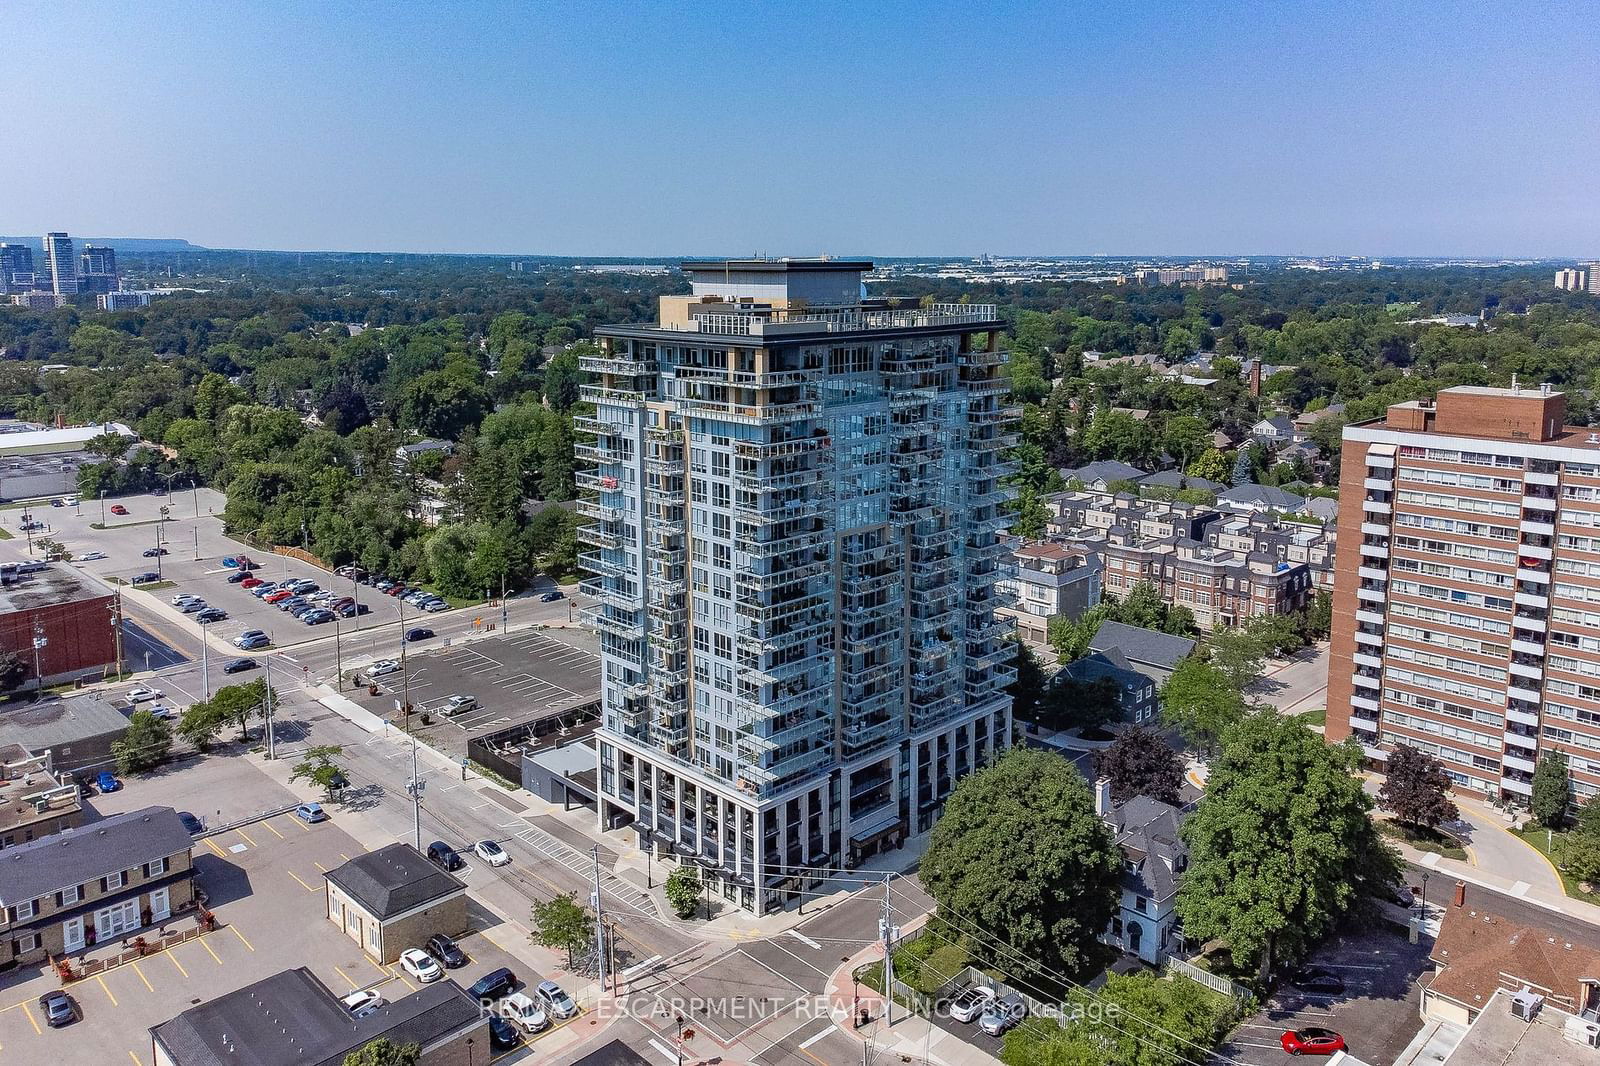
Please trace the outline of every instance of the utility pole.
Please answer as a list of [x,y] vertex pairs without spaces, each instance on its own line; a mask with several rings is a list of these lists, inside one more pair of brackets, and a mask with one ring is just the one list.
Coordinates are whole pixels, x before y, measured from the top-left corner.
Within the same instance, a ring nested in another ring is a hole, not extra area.
[[270,657],[265,657],[263,661],[266,684],[266,701],[264,717],[266,738],[267,758],[271,762],[275,757],[275,710],[270,671]]
[[596,944],[596,954],[600,991],[605,992],[607,976],[607,965],[604,926],[605,919],[603,909],[598,852],[598,845],[591,848],[593,859],[594,881],[593,901],[595,916]]
[[102,528],[106,525],[105,496],[105,492],[103,488],[100,493],[101,524]]
[[880,920],[880,932],[884,953],[884,1021],[886,1026],[892,1025],[893,985],[894,980],[892,955],[895,932],[891,890],[892,872],[885,875],[883,905]]
[[342,654],[339,613],[336,609],[333,613],[333,620],[335,627],[336,659],[336,690],[342,691],[343,682],[342,667]]
[[162,526],[158,523],[155,529],[155,543],[158,572],[158,580],[162,580],[162,567],[161,536]]
[[121,586],[119,585],[116,590],[115,597],[111,606],[111,621],[115,643],[117,675],[119,682],[123,674],[123,652],[121,608]]
[[418,769],[418,744],[415,732],[409,729],[409,716],[411,708],[409,697],[409,672],[407,662],[403,603],[397,602],[401,631],[401,645],[400,659],[402,674],[402,701],[404,726],[411,737],[412,778],[407,790],[411,792],[413,803],[415,846],[421,852],[420,805],[420,798],[423,788]]
[[200,624],[200,637],[202,665],[203,689],[203,699],[209,700],[210,695],[209,682],[207,629],[205,624]]
[[501,631],[506,633],[509,629],[508,613],[506,599],[506,575],[504,570],[502,570],[501,577],[500,599],[501,615]]
[[32,628],[32,642],[36,683],[35,693],[37,698],[42,691],[43,680],[42,676],[40,651],[48,644],[41,619],[35,615]]
[[191,487],[196,519],[199,517],[198,506],[198,498],[197,485],[195,479],[191,476]]

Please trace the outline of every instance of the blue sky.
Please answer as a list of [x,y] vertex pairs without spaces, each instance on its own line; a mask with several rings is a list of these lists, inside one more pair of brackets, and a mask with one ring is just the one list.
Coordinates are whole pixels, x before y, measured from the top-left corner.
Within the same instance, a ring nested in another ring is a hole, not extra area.
[[0,232],[183,237],[208,246],[573,254],[1147,254],[1600,255],[1600,21],[1592,4],[1213,3],[1152,1],[1118,3],[533,3],[53,2],[7,10],[0,46],[13,92],[0,129]]

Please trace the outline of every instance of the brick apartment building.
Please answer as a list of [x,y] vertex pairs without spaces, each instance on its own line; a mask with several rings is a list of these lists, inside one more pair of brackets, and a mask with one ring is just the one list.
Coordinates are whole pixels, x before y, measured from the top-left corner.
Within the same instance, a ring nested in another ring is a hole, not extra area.
[[1548,750],[1566,755],[1574,793],[1585,800],[1600,789],[1600,431],[1565,425],[1565,397],[1547,387],[1513,388],[1456,387],[1440,391],[1435,399],[1392,405],[1384,419],[1347,427],[1344,432],[1341,508],[1328,698],[1327,737],[1359,737],[1373,763],[1380,766],[1395,744],[1402,743],[1437,755],[1461,790],[1526,803],[1536,762]]
[[1103,560],[1103,591],[1121,598],[1142,582],[1154,584],[1165,603],[1189,607],[1203,630],[1237,625],[1252,618],[1290,613],[1308,606],[1316,588],[1329,583],[1316,575],[1332,573],[1332,539],[1319,527],[1286,523],[1270,515],[1226,515],[1205,506],[1084,491],[1052,495],[1047,501],[1058,516],[1051,526],[1052,536],[1091,547]]

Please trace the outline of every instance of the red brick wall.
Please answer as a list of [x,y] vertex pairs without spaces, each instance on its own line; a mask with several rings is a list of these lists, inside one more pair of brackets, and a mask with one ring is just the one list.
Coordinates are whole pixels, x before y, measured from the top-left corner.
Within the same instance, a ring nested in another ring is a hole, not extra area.
[[1334,571],[1334,594],[1325,726],[1327,741],[1340,742],[1351,734],[1349,720],[1351,705],[1355,620],[1355,613],[1359,602],[1355,593],[1359,583],[1360,549],[1362,538],[1364,484],[1367,474],[1367,443],[1346,440],[1342,445],[1340,482],[1341,488],[1340,507],[1336,525],[1337,541]]
[[1438,394],[1434,431],[1442,434],[1507,439],[1547,440],[1559,434],[1564,424],[1566,404],[1565,397],[1557,392],[1546,396],[1536,391],[1519,396],[1492,396],[1453,393],[1446,390]]
[[112,596],[108,596],[0,614],[0,648],[21,653],[28,666],[30,681],[33,676],[32,645],[35,619],[41,621],[47,644],[40,652],[41,673],[47,679],[60,675],[69,675],[100,667],[115,661],[115,640],[112,628]]

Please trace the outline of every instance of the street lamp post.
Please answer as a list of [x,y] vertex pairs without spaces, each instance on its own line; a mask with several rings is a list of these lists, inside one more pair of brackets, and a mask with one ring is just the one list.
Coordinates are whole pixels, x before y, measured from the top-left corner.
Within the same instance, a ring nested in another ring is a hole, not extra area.
[[1421,904],[1421,916],[1426,919],[1427,913],[1426,909],[1427,905],[1426,889],[1429,876],[1428,872],[1423,872],[1421,878],[1422,883]]
[[675,1048],[678,1066],[682,1066],[683,1058],[683,1024],[684,1020],[681,1013],[676,1013],[675,1017],[677,1028],[677,1037]]

